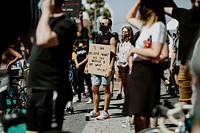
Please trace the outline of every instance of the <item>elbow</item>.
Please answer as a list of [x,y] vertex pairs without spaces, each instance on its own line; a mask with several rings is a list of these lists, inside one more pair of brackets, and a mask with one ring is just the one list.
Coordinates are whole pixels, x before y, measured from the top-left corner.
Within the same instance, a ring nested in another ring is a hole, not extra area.
[[125,19],[128,23],[131,18],[128,14],[125,18]]
[[48,40],[47,39],[37,38],[36,41],[36,45],[39,46],[45,46],[48,42]]
[[22,55],[20,55],[19,54],[18,59],[21,59],[22,57]]

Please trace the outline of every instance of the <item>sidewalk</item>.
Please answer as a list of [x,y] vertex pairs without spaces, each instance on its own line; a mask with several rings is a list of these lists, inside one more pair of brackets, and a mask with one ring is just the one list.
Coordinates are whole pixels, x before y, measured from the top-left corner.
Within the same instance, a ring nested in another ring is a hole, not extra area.
[[[126,117],[122,116],[121,112],[122,110],[124,99],[118,100],[116,100],[116,98],[118,91],[118,85],[116,80],[114,90],[114,95],[111,100],[110,104],[109,109],[110,118],[106,120],[97,120],[94,118],[90,119],[90,121],[85,121],[85,119],[84,115],[88,112],[93,109],[93,105],[91,103],[90,105],[86,104],[87,98],[84,102],[82,98],[82,101],[83,102],[74,104],[75,112],[75,114],[73,115],[67,115],[65,116],[65,120],[63,125],[63,129],[64,131],[68,131],[74,133],[134,133],[134,126],[127,127],[121,126],[125,124],[126,125],[125,120],[126,122]],[[167,98],[169,100],[174,103],[178,102],[178,97],[174,98],[170,97],[170,95],[164,95],[166,91],[166,89],[163,83],[162,82],[161,89],[161,100],[162,102],[163,98]],[[101,92],[100,110],[102,110],[104,101],[103,100],[103,93],[102,89],[99,90],[101,90],[100,94]],[[171,123],[167,120],[166,119],[166,124],[170,124]]]

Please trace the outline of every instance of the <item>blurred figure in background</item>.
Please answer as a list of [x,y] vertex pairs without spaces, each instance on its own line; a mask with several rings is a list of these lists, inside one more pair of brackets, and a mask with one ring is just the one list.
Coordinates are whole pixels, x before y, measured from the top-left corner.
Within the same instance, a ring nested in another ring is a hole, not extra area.
[[10,46],[13,45],[14,42],[10,42],[12,43],[8,46],[8,48],[3,51],[5,52],[3,52],[1,57],[2,61],[0,63],[0,114],[1,114],[5,113],[6,109],[6,101],[7,89],[10,83],[10,76],[11,70],[11,66],[20,59],[22,58],[22,55],[16,51],[13,47]]
[[27,133],[47,132],[52,131],[57,131],[61,132],[63,123],[64,110],[67,102],[73,97],[72,89],[70,84],[68,76],[69,70],[69,61],[72,56],[73,42],[74,44],[77,34],[77,26],[70,18],[66,17],[65,13],[62,7],[64,0],[42,0],[41,9],[41,15],[36,30],[36,40],[35,44],[33,44],[30,57],[29,76],[28,83],[32,91],[32,95],[27,108],[27,118],[26,122],[27,126]]
[[198,33],[200,26],[200,16],[199,18],[200,10],[200,1],[198,0],[191,0],[192,8],[190,9],[186,9],[175,7],[167,7],[166,5],[165,10],[166,14],[167,14],[176,19],[179,23],[179,29],[180,33],[178,58],[181,62],[179,69],[178,79],[179,87],[180,98],[178,99],[182,102],[186,102],[191,103],[191,97],[192,93],[191,84],[191,78],[187,68],[188,68],[187,62],[190,60],[192,55],[195,43],[198,37]]

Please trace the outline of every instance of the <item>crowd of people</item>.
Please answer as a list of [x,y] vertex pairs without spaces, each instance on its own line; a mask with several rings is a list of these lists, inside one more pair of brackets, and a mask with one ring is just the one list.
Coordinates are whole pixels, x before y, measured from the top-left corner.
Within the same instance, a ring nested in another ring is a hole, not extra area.
[[[110,45],[110,62],[105,75],[101,75],[89,73],[88,61],[89,47],[90,43],[88,30],[83,23],[83,12],[79,14],[80,23],[78,24],[66,15],[62,7],[64,0],[43,0],[40,4],[41,15],[35,33],[35,38],[30,53],[29,61],[28,86],[31,90],[31,98],[27,106],[27,118],[26,116],[27,133],[32,133],[54,131],[60,132],[62,129],[64,113],[74,113],[73,102],[80,103],[82,98],[88,97],[87,104],[93,104],[93,110],[87,114],[90,117],[94,117],[98,120],[104,120],[110,118],[109,109],[110,101],[113,96],[114,80],[114,76],[117,80],[118,84],[118,91],[116,99],[124,99],[122,114],[128,118],[132,118],[132,121],[135,126],[135,133],[150,127],[157,127],[157,118],[153,117],[152,112],[156,105],[160,104],[161,79],[163,80],[173,96],[179,96],[179,102],[183,102],[193,105],[193,127],[192,132],[195,133],[200,130],[199,93],[199,76],[200,72],[199,68],[200,24],[200,0],[191,0],[192,5],[192,9],[185,9],[177,7],[173,1],[160,2],[159,0],[137,0],[127,14],[125,18],[130,25],[122,26],[121,33],[112,32],[112,19],[105,17],[100,20],[99,34],[93,39],[94,44]],[[11,41],[9,47],[2,52],[0,63],[0,115],[4,114],[6,109],[6,103],[7,87],[9,84],[9,78],[11,66],[22,58],[22,53],[15,51],[11,45],[15,44]],[[168,15],[179,22],[176,33],[172,35],[167,31],[165,15]],[[100,94],[100,87],[102,87],[104,94],[104,105],[101,111],[99,105],[101,97]],[[164,70],[169,70],[170,77],[163,77]],[[138,31],[134,33],[133,27]]]

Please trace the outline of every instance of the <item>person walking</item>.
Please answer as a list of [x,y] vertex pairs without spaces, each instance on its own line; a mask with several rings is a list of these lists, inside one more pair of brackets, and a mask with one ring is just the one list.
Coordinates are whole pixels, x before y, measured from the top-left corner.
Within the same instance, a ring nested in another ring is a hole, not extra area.
[[[93,100],[94,109],[89,113],[89,117],[96,117],[98,121],[99,120],[106,119],[110,118],[108,110],[110,102],[111,97],[110,90],[110,84],[112,73],[114,67],[114,63],[116,54],[117,45],[117,41],[115,37],[114,38],[112,34],[110,31],[112,24],[112,20],[109,18],[103,18],[100,22],[100,28],[101,34],[99,34],[96,38],[95,43],[97,44],[110,45],[111,55],[111,59],[109,67],[107,70],[107,73],[103,76],[92,74],[91,77],[92,84]],[[102,112],[100,114],[99,109],[100,96],[99,89],[100,85],[103,85],[104,95],[104,108]],[[88,72],[88,68],[86,64],[85,71],[87,74]]]
[[187,72],[188,65],[187,65],[191,58],[193,51],[195,43],[197,40],[198,34],[200,27],[200,16],[199,18],[200,10],[200,1],[198,0],[191,0],[192,7],[191,9],[187,9],[175,7],[165,7],[165,13],[174,18],[179,22],[179,33],[180,31],[179,46],[178,58],[181,62],[181,63],[179,67],[178,81],[180,98],[179,97],[180,102],[186,102],[191,103],[191,97],[192,93],[191,84],[191,78],[188,71]]
[[36,40],[35,44],[33,44],[30,57],[29,75],[28,84],[32,91],[32,95],[27,108],[27,118],[26,122],[27,126],[27,133],[58,131],[61,132],[63,123],[64,110],[67,102],[73,95],[71,86],[69,82],[68,76],[69,68],[69,60],[71,59],[72,53],[73,44],[76,38],[77,31],[77,27],[75,23],[70,18],[66,17],[65,13],[62,7],[64,0],[42,0],[41,7],[41,14],[36,30]]
[[[126,17],[127,21],[133,26],[139,30],[140,30],[140,34],[137,40],[136,39],[135,47],[131,47],[128,57],[130,56],[134,56],[134,60],[133,62],[131,75],[129,85],[129,101],[128,112],[130,116],[134,115],[135,132],[138,132],[146,128],[150,125],[151,127],[156,126],[155,122],[153,123],[153,119],[149,119],[152,117],[152,111],[155,106],[159,104],[160,96],[160,90],[161,72],[159,63],[161,59],[161,53],[164,53],[163,48],[166,43],[166,39],[167,33],[165,23],[165,17],[164,8],[159,0],[137,0],[133,7],[129,11]],[[139,17],[136,15],[139,10]],[[168,52],[166,52],[166,56],[168,56]],[[167,49],[167,44],[166,47]]]

